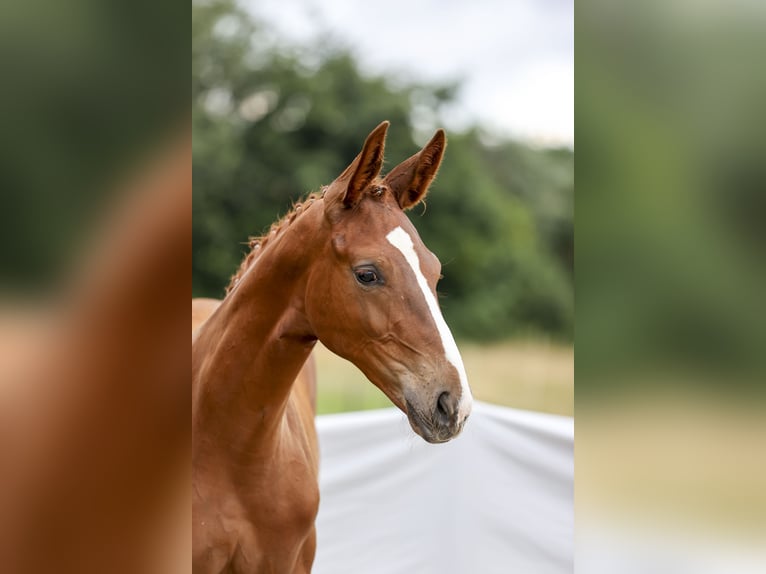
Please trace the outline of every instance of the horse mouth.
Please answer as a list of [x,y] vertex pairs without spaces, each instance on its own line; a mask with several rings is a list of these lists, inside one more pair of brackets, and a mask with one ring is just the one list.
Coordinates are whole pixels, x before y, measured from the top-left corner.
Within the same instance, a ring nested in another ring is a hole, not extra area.
[[433,422],[430,418],[424,415],[408,400],[406,400],[406,413],[411,427],[413,431],[427,442],[433,444],[441,444],[449,441],[456,436],[462,429],[462,424],[457,430],[457,432],[445,427],[440,427]]

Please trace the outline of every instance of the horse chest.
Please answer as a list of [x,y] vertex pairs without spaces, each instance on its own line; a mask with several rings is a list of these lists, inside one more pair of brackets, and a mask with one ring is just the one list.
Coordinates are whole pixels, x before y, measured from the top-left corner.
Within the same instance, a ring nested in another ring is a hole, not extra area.
[[[200,502],[195,523],[195,548],[202,551],[195,560],[195,572],[215,573],[232,572],[262,573],[271,572],[288,573],[309,572],[313,559],[315,540],[314,525],[319,503],[318,471],[310,441],[292,439],[281,443],[280,448],[260,458],[253,467],[233,473],[238,479],[222,488],[218,485],[214,504],[210,499]],[[204,562],[207,566],[196,568]],[[228,494],[221,497],[222,490]]]
[[315,471],[299,457],[279,463],[279,471],[269,479],[256,481],[252,486],[252,497],[248,502],[246,511],[247,519],[237,533],[237,549],[232,561],[236,572],[304,572],[301,565],[305,563],[306,545],[311,545],[310,552],[313,561],[314,525],[318,508],[319,494]]
[[293,457],[275,464],[273,472],[269,472],[251,485],[248,507],[253,521],[263,526],[262,531],[277,530],[285,534],[294,533],[298,536],[304,535],[307,530],[313,526],[318,507],[319,494],[316,470],[302,457]]

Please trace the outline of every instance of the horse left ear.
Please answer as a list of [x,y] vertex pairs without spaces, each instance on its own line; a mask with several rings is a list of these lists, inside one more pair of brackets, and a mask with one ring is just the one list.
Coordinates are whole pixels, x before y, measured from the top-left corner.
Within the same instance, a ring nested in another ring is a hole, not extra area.
[[394,194],[400,206],[404,210],[412,208],[424,198],[430,185],[435,177],[441,163],[446,145],[446,135],[443,129],[439,129],[422,150],[397,166],[386,176],[384,182]]
[[363,192],[378,175],[382,167],[386,134],[390,122],[384,121],[375,128],[367,137],[361,152],[336,180],[343,183],[345,187],[342,201],[345,207],[352,207],[357,204]]

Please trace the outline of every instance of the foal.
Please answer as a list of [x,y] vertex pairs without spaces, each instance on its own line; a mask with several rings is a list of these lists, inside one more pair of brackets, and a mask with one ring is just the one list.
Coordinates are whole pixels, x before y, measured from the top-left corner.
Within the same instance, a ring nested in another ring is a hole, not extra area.
[[227,296],[217,308],[208,301],[197,306],[192,346],[193,503],[193,566],[196,573],[246,572],[309,573],[315,553],[315,521],[318,505],[318,450],[314,424],[314,380],[312,363],[302,370],[316,341],[321,340],[330,350],[352,362],[406,414],[413,430],[429,443],[446,442],[458,434],[471,410],[472,399],[460,355],[438,307],[435,290],[441,267],[437,258],[424,245],[403,211],[421,202],[438,170],[447,140],[441,129],[422,150],[380,178],[387,121],[370,133],[360,154],[321,195],[308,198],[255,245],[231,283]]

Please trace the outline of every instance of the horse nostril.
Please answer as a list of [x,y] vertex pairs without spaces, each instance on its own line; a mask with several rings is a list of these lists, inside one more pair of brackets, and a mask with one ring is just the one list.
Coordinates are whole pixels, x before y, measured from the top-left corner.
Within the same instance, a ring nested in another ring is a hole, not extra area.
[[449,423],[452,418],[453,418],[455,410],[453,402],[451,401],[449,392],[444,391],[440,394],[437,401],[437,405],[436,409],[440,419],[445,423]]

